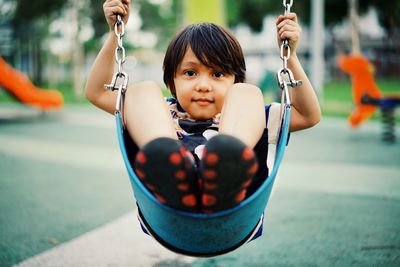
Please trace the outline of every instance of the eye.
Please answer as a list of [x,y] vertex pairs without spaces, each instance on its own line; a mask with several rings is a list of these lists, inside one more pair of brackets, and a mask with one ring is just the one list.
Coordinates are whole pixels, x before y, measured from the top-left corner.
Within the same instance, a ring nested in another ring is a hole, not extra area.
[[191,77],[196,75],[196,72],[192,70],[188,70],[184,72],[184,75]]
[[217,78],[220,78],[224,76],[223,72],[217,71],[213,73],[213,76]]

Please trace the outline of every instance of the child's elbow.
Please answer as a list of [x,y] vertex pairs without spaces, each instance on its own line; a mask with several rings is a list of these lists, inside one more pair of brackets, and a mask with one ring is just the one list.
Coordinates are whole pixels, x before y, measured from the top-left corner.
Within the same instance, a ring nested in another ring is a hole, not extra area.
[[318,124],[320,122],[321,118],[321,112],[318,110],[306,116],[303,116],[299,121],[298,129],[296,130],[301,130],[311,128]]
[[85,92],[85,96],[87,100],[93,104],[95,104],[96,100],[96,95],[87,88],[84,89],[86,89]]
[[321,111],[319,108],[317,111],[313,113],[313,115],[309,117],[308,122],[308,127],[306,128],[310,128],[318,124],[321,120],[322,114],[321,116]]
[[316,125],[320,122],[321,118],[321,116],[320,115],[306,116],[296,116],[296,114],[293,114],[292,119],[290,125],[290,131],[293,132],[307,129],[312,127]]
[[319,117],[315,119],[310,122],[309,127],[310,128],[315,126],[321,121],[321,117]]

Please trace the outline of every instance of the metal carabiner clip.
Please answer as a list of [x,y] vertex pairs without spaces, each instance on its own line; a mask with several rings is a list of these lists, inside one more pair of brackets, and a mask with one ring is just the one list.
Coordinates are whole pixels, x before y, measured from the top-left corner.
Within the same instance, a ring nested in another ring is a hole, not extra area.
[[117,86],[117,81],[122,77],[124,78],[122,83],[120,83],[122,86],[123,92],[121,93],[124,93],[127,88],[129,78],[127,73],[125,72],[118,72],[116,73],[115,73],[110,84],[104,84],[105,88],[112,91],[120,89],[119,88],[119,86]]
[[289,75],[290,70],[286,69],[286,70],[282,68],[283,69],[278,70],[277,74],[278,84],[282,91],[282,97],[286,100],[284,103],[283,98],[282,98],[281,102],[286,104],[291,105],[291,102],[288,88],[288,84],[289,84],[284,78],[284,77]]
[[[121,109],[123,101],[123,97],[127,89],[129,77],[126,72],[120,72],[122,73],[117,73],[116,76],[120,77],[124,77],[124,79],[122,83],[120,83],[117,89],[118,89],[116,105],[115,109],[119,112],[121,111]],[[114,85],[115,87],[115,84]]]
[[[302,85],[302,81],[300,80],[295,80],[292,71],[289,69],[281,68],[281,69],[277,71],[277,74],[278,84],[281,89],[283,89],[283,85],[285,84],[289,86],[294,87],[300,86]],[[286,80],[283,78],[284,76],[288,78]]]

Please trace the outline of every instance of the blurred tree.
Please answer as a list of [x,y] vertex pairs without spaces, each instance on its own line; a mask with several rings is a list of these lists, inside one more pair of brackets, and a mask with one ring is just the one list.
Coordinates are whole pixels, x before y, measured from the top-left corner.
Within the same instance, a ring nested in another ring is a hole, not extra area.
[[4,57],[7,61],[7,57],[11,55],[13,50],[14,44],[12,40],[13,32],[13,30],[11,26],[11,21],[15,11],[16,3],[11,0],[0,0],[0,33],[1,31],[0,38],[0,57]]
[[108,27],[105,20],[103,10],[103,5],[104,1],[94,0],[90,0],[90,10],[88,10],[88,14],[91,18],[94,31],[94,39],[98,39],[99,38],[105,33],[108,31]]
[[33,1],[29,0],[15,0],[13,1],[16,5],[12,20],[12,25],[13,29],[15,46],[14,53],[17,61],[21,68],[32,76],[33,81],[38,84],[43,84],[42,69],[43,54],[42,51],[42,42],[48,34],[49,19],[54,12],[59,12],[68,1],[69,0],[37,0]]
[[[284,11],[282,1],[247,0],[225,0],[228,7],[228,22],[231,27],[243,22],[247,24],[255,31],[261,31],[263,18],[267,15],[275,15],[282,14]],[[380,24],[390,33],[400,26],[400,0],[388,0],[384,1],[378,0],[363,0],[359,2],[359,13],[363,14],[369,10],[369,8],[374,7],[377,11]],[[348,0],[325,0],[325,22],[328,27],[336,24],[347,18],[348,18]],[[302,22],[309,24],[310,20],[311,4],[311,0],[294,0],[293,2],[292,11],[297,13]]]
[[13,0],[0,0],[0,24],[2,24],[4,22],[8,22],[13,16],[15,12],[16,4]]
[[[168,41],[180,25],[182,18],[182,14],[181,9],[182,1],[176,0],[165,1],[162,3],[157,4],[153,1],[145,0],[131,0],[131,9],[139,9],[139,14],[142,20],[141,30],[155,32],[159,39],[158,47],[164,47]],[[89,13],[92,20],[92,23],[95,33],[94,39],[89,42],[97,42],[108,30],[104,17],[102,4],[103,5],[104,1],[94,0],[90,0],[91,4],[91,9]]]
[[48,16],[55,11],[61,10],[64,5],[69,1],[67,0],[34,0],[36,1],[28,0],[15,0],[17,3],[17,7],[16,7],[14,19],[16,23],[28,23],[36,19],[41,17]]
[[383,27],[395,46],[397,51],[400,51],[400,0],[388,0],[384,1],[380,0],[370,0],[366,1],[362,0],[363,1],[359,1],[359,6],[361,11],[366,11],[370,7],[374,7],[376,10],[378,15],[378,19],[380,23]]
[[[283,14],[284,10],[283,6],[282,1],[275,1],[253,0],[225,0],[228,7],[228,23],[230,26],[234,26],[240,23],[244,23],[248,25],[253,30],[258,32],[262,30],[263,18],[267,15],[274,15]],[[292,9],[294,11],[298,14],[298,16],[307,21],[309,16],[305,16],[307,11],[309,15],[309,4],[310,0],[295,0]]]
[[146,31],[151,31],[157,34],[159,40],[158,44],[158,48],[164,49],[174,34],[181,25],[183,20],[182,7],[182,1],[178,0],[165,1],[161,4],[154,4],[153,1],[139,1],[139,13],[141,17],[143,22],[142,29]]
[[[235,6],[234,11],[230,9],[228,15],[230,25],[235,25],[240,22],[244,22],[250,26],[255,31],[260,31],[262,28],[262,20],[267,15],[276,15],[283,14],[284,10],[283,3],[282,1],[245,0],[226,0],[228,6]],[[327,24],[336,23],[342,20],[347,14],[346,12],[347,8],[347,0],[325,0],[325,16]],[[309,24],[310,20],[311,4],[311,0],[294,0],[291,11],[296,12],[299,17],[304,23]]]

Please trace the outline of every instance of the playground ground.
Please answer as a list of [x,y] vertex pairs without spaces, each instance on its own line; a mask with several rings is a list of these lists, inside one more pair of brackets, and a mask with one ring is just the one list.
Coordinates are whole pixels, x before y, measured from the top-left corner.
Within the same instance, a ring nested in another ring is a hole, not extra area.
[[[57,114],[41,114],[18,105],[1,105],[0,110],[0,266],[141,266],[196,266],[200,267],[215,266],[400,266],[400,138],[396,144],[385,144],[380,141],[380,123],[368,122],[357,130],[349,129],[344,119],[326,118],[315,128],[293,134],[266,212],[264,236],[232,253],[215,258],[199,259],[177,255],[167,251],[141,232],[136,217],[136,210],[128,178],[123,165],[116,138],[113,117],[88,106],[69,106]],[[400,126],[396,133],[400,136]]]

